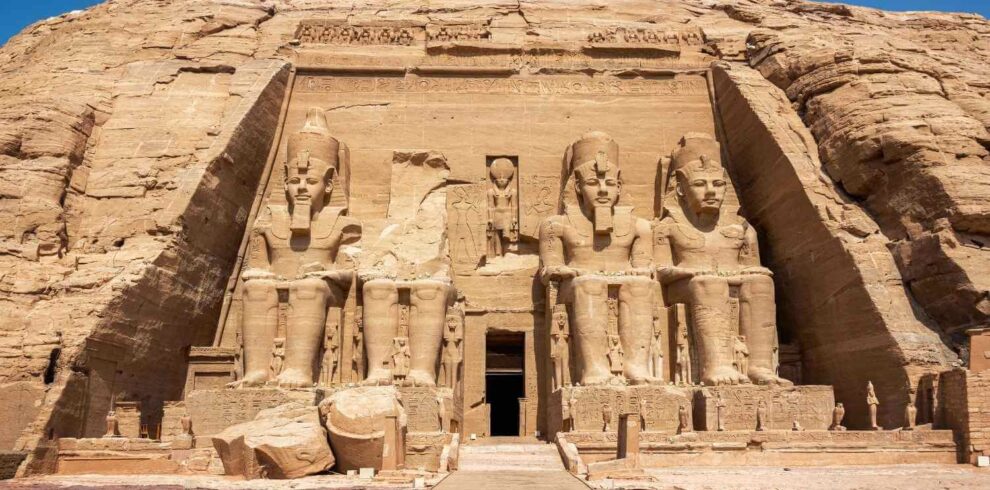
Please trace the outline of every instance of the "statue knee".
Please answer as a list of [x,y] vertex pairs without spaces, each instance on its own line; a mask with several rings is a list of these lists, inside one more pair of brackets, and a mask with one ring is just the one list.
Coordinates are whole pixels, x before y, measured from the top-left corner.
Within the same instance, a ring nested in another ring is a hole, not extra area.
[[699,298],[703,299],[724,297],[728,295],[728,283],[722,278],[714,276],[696,276],[690,280],[688,287],[690,293],[693,298]]
[[395,283],[389,280],[377,279],[365,283],[362,289],[365,298],[377,301],[385,300],[396,296],[397,294]]
[[628,281],[623,284],[620,290],[620,294],[631,298],[640,299],[650,296],[654,291],[653,287],[654,283],[651,279],[644,277],[637,277],[633,278],[629,278]]
[[766,296],[773,297],[774,293],[774,285],[773,280],[771,277],[763,275],[753,275],[745,278],[740,288],[740,294],[745,297],[758,296]]
[[290,291],[291,295],[296,298],[305,300],[326,297],[329,293],[329,286],[323,279],[315,278],[305,278],[294,281],[291,286]]
[[432,301],[441,297],[446,298],[446,290],[447,286],[444,282],[431,280],[415,281],[411,286],[412,294],[418,299],[424,301]]
[[276,288],[274,281],[262,279],[248,280],[244,284],[244,291],[245,299],[249,301],[261,301],[267,299],[273,295]]
[[596,277],[586,276],[573,279],[573,286],[576,292],[582,295],[593,296],[602,296],[607,294],[607,283],[604,279]]

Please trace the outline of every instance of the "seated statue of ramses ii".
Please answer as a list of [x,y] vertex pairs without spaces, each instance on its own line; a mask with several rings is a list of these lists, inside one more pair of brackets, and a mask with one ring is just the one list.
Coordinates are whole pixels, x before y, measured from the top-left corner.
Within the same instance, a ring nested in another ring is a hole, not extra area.
[[[582,386],[614,382],[641,384],[655,381],[649,369],[649,349],[651,341],[654,291],[650,223],[633,215],[630,207],[618,206],[622,185],[621,173],[618,165],[619,149],[614,140],[604,133],[594,132],[585,135],[571,146],[565,159],[567,180],[563,183],[561,214],[547,218],[540,227],[541,280],[546,284],[559,283],[559,302],[567,305],[577,378]],[[618,365],[622,365],[620,373],[613,370]]]
[[[720,161],[720,146],[710,135],[691,133],[684,137],[672,155],[663,212],[655,227],[654,259],[667,304],[681,303],[688,306],[689,322],[695,344],[701,381],[707,385],[743,384],[751,381],[760,384],[791,384],[777,376],[777,339],[775,317],[774,285],[770,271],[760,265],[756,231],[741,217],[721,212],[728,183],[725,170]],[[749,355],[747,372],[739,372],[733,365],[736,344],[744,336]],[[738,326],[731,321],[730,290],[738,287],[739,315]]]
[[[244,273],[242,326],[244,377],[237,382],[241,386],[256,386],[265,384],[274,378],[281,387],[305,387],[314,385],[323,341],[327,312],[330,305],[342,305],[353,276],[352,268],[338,268],[337,257],[341,247],[359,241],[361,234],[360,222],[343,215],[343,208],[328,208],[340,162],[340,143],[330,136],[322,111],[314,109],[309,111],[304,127],[289,137],[284,187],[288,205],[269,205],[263,209],[253,227],[248,268]],[[279,290],[286,291],[288,300],[282,372],[271,372],[272,347],[278,326]]]

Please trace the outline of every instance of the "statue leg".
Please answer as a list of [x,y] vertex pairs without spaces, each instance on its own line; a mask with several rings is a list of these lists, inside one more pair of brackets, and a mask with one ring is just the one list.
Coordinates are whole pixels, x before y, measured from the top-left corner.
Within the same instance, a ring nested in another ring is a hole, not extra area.
[[318,278],[307,278],[293,281],[289,289],[289,310],[286,333],[285,360],[283,371],[277,378],[279,385],[285,387],[311,387],[316,381],[314,369],[320,356],[324,333],[328,305],[332,292],[325,280]]
[[570,318],[576,352],[582,385],[591,385],[606,383],[611,376],[607,360],[608,342],[607,336],[608,322],[608,292],[607,281],[601,276],[582,276],[569,281],[565,296],[573,296],[573,314]]
[[278,305],[278,295],[275,281],[264,279],[253,279],[245,282],[243,302],[242,323],[244,375],[238,383],[245,386],[254,386],[263,385],[268,379],[275,333],[277,325]]
[[363,287],[363,310],[364,342],[367,358],[367,371],[366,384],[387,384],[391,382],[391,374],[385,366],[390,354],[393,338],[397,335],[398,325],[398,291],[394,282],[390,280],[378,279],[366,282]]
[[740,333],[746,337],[746,342],[749,352],[748,375],[753,382],[759,384],[771,384],[792,385],[790,381],[780,378],[777,374],[774,351],[778,349],[776,329],[776,317],[773,280],[769,276],[759,275],[743,276],[740,291]]
[[624,354],[624,374],[631,384],[642,384],[653,381],[649,365],[650,361],[650,345],[652,340],[653,324],[653,281],[645,277],[628,277],[623,279],[619,292],[619,304],[620,310],[618,327]]
[[730,315],[728,299],[729,295],[729,285],[725,278],[713,276],[697,276],[685,281],[680,281],[671,288],[671,292],[679,292],[687,297],[679,302],[688,303],[690,315],[689,323],[693,329],[693,336],[698,348],[701,381],[710,386],[749,383],[749,378],[732,367],[733,359],[732,344],[735,332],[729,321]]
[[409,341],[411,354],[410,371],[407,378],[416,386],[435,386],[437,378],[436,369],[441,349],[446,312],[451,287],[442,281],[428,280],[420,280],[412,283],[410,296],[411,308],[409,332]]

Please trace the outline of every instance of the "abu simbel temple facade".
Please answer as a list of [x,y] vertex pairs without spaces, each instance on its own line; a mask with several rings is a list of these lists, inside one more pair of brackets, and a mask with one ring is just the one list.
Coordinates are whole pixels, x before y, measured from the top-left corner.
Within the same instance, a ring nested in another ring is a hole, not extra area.
[[5,477],[57,474],[171,474],[282,480],[331,473],[420,486],[479,463],[512,463],[492,440],[531,446],[518,465],[552,464],[585,480],[650,479],[650,469],[674,466],[768,466],[977,463],[990,452],[990,23],[975,14],[906,14],[795,0],[522,1],[112,0],[30,26],[0,49],[0,468]]

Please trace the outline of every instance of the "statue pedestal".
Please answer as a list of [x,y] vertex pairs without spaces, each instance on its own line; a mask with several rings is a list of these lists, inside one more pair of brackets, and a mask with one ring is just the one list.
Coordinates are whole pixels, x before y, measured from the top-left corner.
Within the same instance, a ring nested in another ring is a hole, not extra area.
[[767,430],[790,430],[796,419],[805,430],[827,430],[830,424],[832,411],[835,403],[832,387],[817,385],[778,387],[780,386],[739,385],[737,386],[703,387],[698,389],[694,397],[695,417],[695,426],[696,430],[716,431],[718,427],[717,405],[719,393],[725,406],[722,408],[723,426],[726,431],[741,430],[754,430],[757,425],[757,412],[760,400],[765,402],[767,416],[765,424]]
[[257,388],[194,390],[186,396],[185,405],[192,422],[193,433],[198,437],[214,435],[233,425],[254,420],[258,412],[292,402],[315,406],[323,397],[323,389],[306,389],[290,390],[271,387],[273,388]]
[[616,432],[621,413],[639,414],[646,426],[641,430],[676,433],[679,425],[679,406],[685,406],[689,417],[692,412],[691,390],[665,385],[603,386],[580,386],[564,387],[553,392],[550,397],[549,425],[550,433],[582,431],[583,432]]

